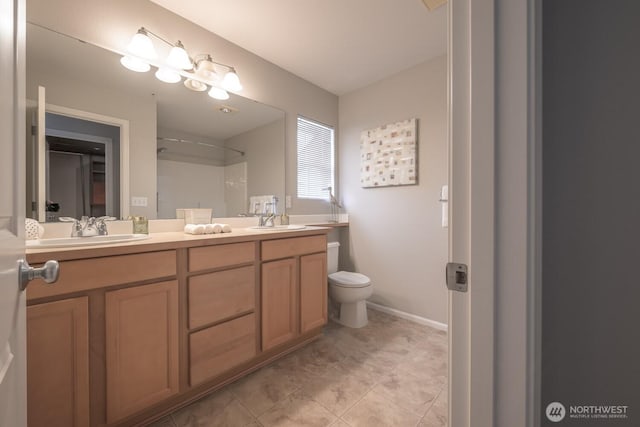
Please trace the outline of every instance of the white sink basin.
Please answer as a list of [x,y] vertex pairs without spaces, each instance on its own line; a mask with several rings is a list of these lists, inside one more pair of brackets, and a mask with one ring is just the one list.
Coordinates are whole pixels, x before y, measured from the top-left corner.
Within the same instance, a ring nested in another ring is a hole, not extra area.
[[26,240],[26,248],[42,248],[65,247],[87,246],[107,244],[118,243],[141,240],[148,239],[150,235],[144,234],[113,234],[113,235],[81,237],[75,237],[57,238],[33,240]]
[[305,229],[307,227],[304,225],[293,224],[291,225],[277,225],[272,227],[266,226],[256,226],[248,227],[248,228],[253,230],[274,231],[297,230]]

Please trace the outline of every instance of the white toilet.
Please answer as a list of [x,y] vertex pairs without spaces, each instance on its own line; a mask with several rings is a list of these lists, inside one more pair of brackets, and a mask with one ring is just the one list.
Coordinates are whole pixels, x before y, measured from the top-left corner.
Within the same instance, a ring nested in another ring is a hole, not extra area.
[[366,326],[368,322],[366,307],[366,299],[372,295],[373,291],[373,287],[369,278],[362,274],[352,272],[338,271],[338,266],[339,242],[329,242],[327,246],[328,260],[328,281],[329,295],[333,301],[339,305],[339,318],[332,319],[345,326],[353,328],[360,328]]

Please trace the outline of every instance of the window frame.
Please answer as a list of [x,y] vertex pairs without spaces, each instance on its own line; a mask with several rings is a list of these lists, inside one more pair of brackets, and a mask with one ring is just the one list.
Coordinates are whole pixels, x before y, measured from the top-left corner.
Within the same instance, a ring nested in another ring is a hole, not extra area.
[[[334,127],[314,119],[309,118],[299,113],[296,118],[296,195],[297,199],[313,201],[314,200],[330,201],[329,191],[323,191],[327,194],[318,195],[320,194],[313,195],[308,192],[301,195],[300,180],[301,165],[300,162],[301,155],[300,148],[300,122],[301,120],[310,124],[329,130],[331,135],[329,161],[330,170],[329,175],[330,180],[329,184],[322,187],[323,188],[331,187],[333,195],[336,195],[336,189],[335,185],[336,179],[336,139],[335,134],[336,132]],[[307,183],[307,190],[309,186]]]

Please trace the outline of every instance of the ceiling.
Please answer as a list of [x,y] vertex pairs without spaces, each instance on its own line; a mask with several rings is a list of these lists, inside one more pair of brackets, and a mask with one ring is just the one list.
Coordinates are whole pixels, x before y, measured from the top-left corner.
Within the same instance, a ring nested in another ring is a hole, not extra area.
[[447,25],[446,6],[429,12],[421,0],[253,0],[231,1],[219,0],[150,0],[155,3],[197,24],[247,50],[336,95],[342,95],[446,53],[446,31]]

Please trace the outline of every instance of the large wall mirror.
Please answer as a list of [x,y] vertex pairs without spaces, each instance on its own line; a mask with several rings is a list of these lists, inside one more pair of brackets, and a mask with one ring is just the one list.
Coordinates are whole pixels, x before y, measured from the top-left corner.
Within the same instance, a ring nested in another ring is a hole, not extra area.
[[189,91],[182,83],[169,84],[157,80],[152,72],[136,73],[121,67],[117,53],[29,23],[27,29],[27,125],[31,126],[27,143],[27,215],[42,220],[56,221],[60,216],[107,215],[122,217],[134,212],[136,203],[130,206],[132,200],[155,198],[158,210],[147,215],[152,218],[176,218],[176,208],[212,208],[215,217],[238,216],[248,212],[248,201],[251,196],[274,195],[284,201],[285,171],[285,127],[283,111],[234,94],[226,101],[211,99],[206,92]]

